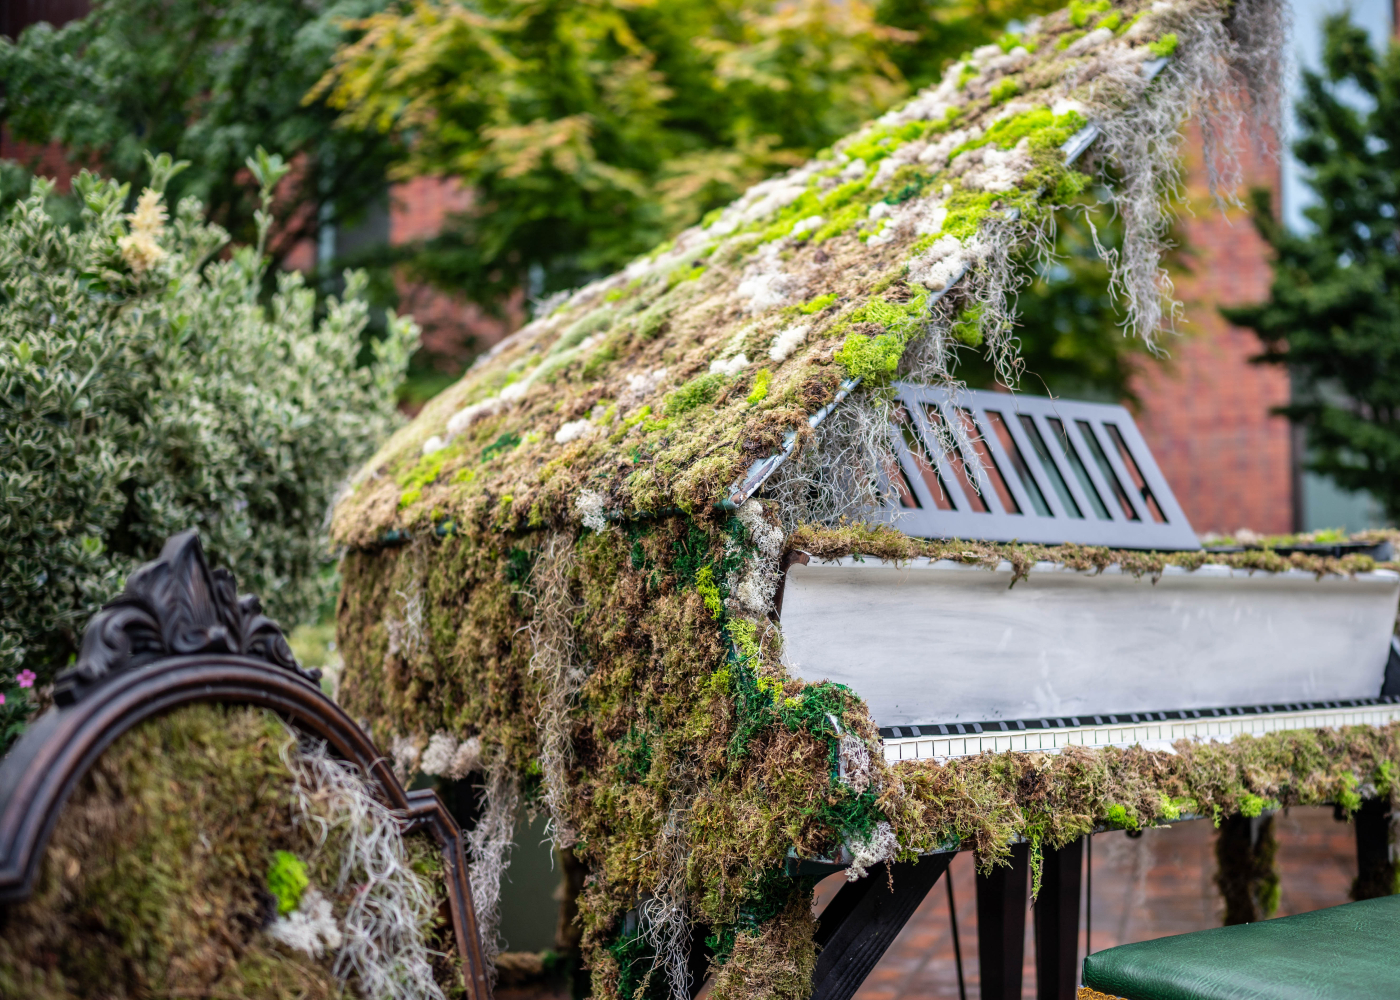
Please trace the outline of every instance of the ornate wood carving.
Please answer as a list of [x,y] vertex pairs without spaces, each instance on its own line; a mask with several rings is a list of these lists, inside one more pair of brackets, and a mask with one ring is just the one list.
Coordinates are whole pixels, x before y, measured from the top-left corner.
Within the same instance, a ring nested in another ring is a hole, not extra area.
[[87,626],[77,662],[57,677],[54,698],[59,705],[72,704],[109,675],[165,657],[206,653],[234,653],[262,660],[317,682],[321,672],[300,668],[278,624],[264,614],[257,596],[238,596],[234,578],[227,569],[209,570],[197,533],[192,530],[170,537],[157,560],[140,566],[131,576],[122,595],[102,608]]
[[384,803],[404,816],[405,829],[427,828],[444,851],[448,897],[454,932],[466,974],[470,1000],[491,1000],[459,826],[433,790],[406,791],[368,735],[319,689],[317,672],[299,669],[278,626],[262,614],[256,598],[237,599],[232,575],[208,569],[193,532],[172,537],[159,559],[134,573],[123,596],[105,607],[86,628],[79,664],[65,673],[70,697],[38,718],[0,763],[0,904],[24,900],[31,893],[51,833],[74,788],[106,748],[140,722],[195,702],[256,705],[278,712],[294,729],[324,741],[331,752],[358,767],[377,788]]

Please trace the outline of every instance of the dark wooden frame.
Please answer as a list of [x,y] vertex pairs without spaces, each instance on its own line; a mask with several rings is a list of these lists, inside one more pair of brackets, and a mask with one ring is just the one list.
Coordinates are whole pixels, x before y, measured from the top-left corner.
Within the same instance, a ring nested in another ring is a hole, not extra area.
[[381,801],[404,818],[405,831],[426,827],[444,851],[449,908],[471,1000],[490,1000],[491,993],[480,944],[460,828],[434,790],[406,791],[368,735],[319,689],[319,673],[299,668],[279,628],[262,614],[256,598],[237,598],[231,575],[209,570],[194,532],[186,532],[169,540],[159,559],[132,574],[125,593],[96,616],[86,629],[79,661],[57,679],[55,706],[35,721],[0,764],[0,904],[22,901],[31,894],[47,844],[61,812],[79,781],[112,743],[141,722],[191,703],[249,704],[273,710],[299,732],[325,742],[330,752],[359,768],[379,792]]

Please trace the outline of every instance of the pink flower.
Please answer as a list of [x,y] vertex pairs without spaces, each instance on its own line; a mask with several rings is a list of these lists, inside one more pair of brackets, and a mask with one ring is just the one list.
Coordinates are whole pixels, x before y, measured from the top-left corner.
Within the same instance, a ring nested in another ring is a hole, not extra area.
[[16,677],[16,681],[21,688],[31,688],[34,684],[36,679],[36,675],[32,670],[26,669],[20,672]]
[[0,705],[4,705],[5,703],[5,695],[2,693],[0,693]]

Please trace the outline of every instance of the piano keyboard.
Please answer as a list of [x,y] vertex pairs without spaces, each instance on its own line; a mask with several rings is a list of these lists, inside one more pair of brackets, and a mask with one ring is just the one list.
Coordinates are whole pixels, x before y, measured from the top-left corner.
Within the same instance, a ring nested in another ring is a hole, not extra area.
[[1383,725],[1400,720],[1400,695],[1368,699],[1080,717],[892,727],[880,728],[885,760],[891,764],[906,760],[944,760],[994,751],[1056,752],[1069,745],[1096,747],[1141,745],[1146,749],[1169,750],[1178,739],[1228,741],[1243,733],[1257,736],[1277,731],[1367,725]]

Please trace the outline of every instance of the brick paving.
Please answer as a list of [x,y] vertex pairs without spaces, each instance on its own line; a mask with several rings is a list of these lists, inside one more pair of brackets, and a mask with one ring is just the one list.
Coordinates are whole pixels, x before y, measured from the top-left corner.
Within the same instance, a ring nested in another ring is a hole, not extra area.
[[[1106,947],[1218,926],[1222,908],[1214,884],[1213,830],[1208,821],[1194,821],[1167,829],[1147,831],[1137,840],[1118,832],[1094,837],[1092,868],[1092,947],[1096,951]],[[1346,903],[1355,865],[1354,828],[1334,820],[1330,809],[1294,809],[1276,819],[1281,875],[1280,916]],[[857,994],[855,1000],[926,1000],[959,997],[945,885],[940,880]],[[972,855],[960,854],[951,866],[968,998],[978,997],[977,924]],[[1033,922],[1028,914],[1022,997],[1035,997]],[[839,875],[819,886],[819,907],[839,888]],[[1087,938],[1081,905],[1081,956]]]

